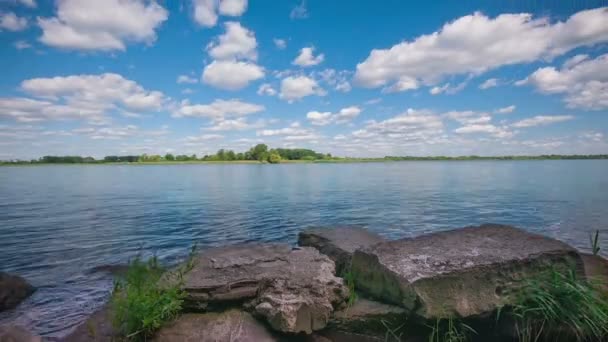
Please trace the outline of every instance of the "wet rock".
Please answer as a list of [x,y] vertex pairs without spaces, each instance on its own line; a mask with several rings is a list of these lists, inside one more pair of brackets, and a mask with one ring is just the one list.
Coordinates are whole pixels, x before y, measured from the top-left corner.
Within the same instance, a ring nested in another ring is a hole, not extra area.
[[599,284],[604,291],[608,292],[608,260],[600,256],[583,253],[581,255],[583,261],[585,273],[586,276],[592,283]]
[[31,333],[23,327],[11,325],[0,325],[0,342],[42,342],[42,338],[38,336]]
[[119,336],[113,327],[111,306],[107,303],[104,307],[94,313],[84,322],[77,326],[75,330],[61,340],[63,342],[107,342],[119,340]]
[[331,329],[351,332],[354,333],[369,335],[379,334],[383,336],[389,327],[391,329],[396,329],[405,322],[407,312],[404,308],[361,298],[356,301],[352,306],[335,312],[328,326]]
[[191,314],[185,314],[181,316],[173,322],[160,329],[155,336],[153,340],[157,342],[185,342],[189,341],[206,342],[271,342],[278,341],[264,325],[257,321],[248,313],[234,309],[219,313]]
[[328,256],[335,262],[337,274],[343,274],[350,264],[352,256],[355,250],[362,248],[371,246],[377,243],[387,241],[381,236],[359,227],[319,227],[306,230],[299,233],[298,242],[299,246],[308,246],[316,248],[322,253]]
[[35,288],[31,285],[22,277],[1,272],[0,273],[0,311],[2,311],[14,308],[25,299],[35,292]]
[[256,314],[266,319],[275,330],[288,333],[310,332],[324,328],[334,308],[343,304],[348,295],[348,290],[344,285],[342,279],[334,276],[335,268],[333,261],[313,248],[307,247],[294,249],[282,244],[246,244],[205,250],[195,258],[193,269],[184,276],[184,288],[188,295],[186,300],[188,307],[198,309],[247,302],[246,306]]
[[575,250],[562,242],[507,226],[488,224],[477,227],[468,227],[456,230],[431,234],[418,237],[381,243],[354,253],[352,267],[356,280],[357,288],[387,302],[399,305],[424,318],[484,316],[502,306],[509,303],[509,293],[518,287],[522,280],[545,270],[551,266],[574,267],[582,274],[582,260]]

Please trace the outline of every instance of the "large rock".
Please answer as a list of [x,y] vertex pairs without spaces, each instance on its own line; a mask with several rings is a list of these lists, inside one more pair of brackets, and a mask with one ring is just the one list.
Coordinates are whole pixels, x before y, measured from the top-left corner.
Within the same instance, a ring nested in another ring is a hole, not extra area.
[[181,316],[173,322],[160,329],[156,334],[153,340],[157,342],[249,342],[274,342],[278,340],[264,325],[257,321],[248,313],[234,309],[219,313],[191,314],[185,314]]
[[334,313],[329,325],[330,329],[368,335],[385,335],[387,329],[398,329],[406,320],[407,311],[401,307],[386,304],[362,298],[360,298],[351,306]]
[[381,243],[367,249],[356,251],[353,257],[352,267],[356,280],[357,288],[385,301],[399,305],[425,318],[483,316],[510,302],[510,294],[523,280],[551,267],[568,267],[573,264],[579,273],[583,274],[581,258],[575,250],[562,242],[507,226],[487,224],[477,227],[469,227],[412,238]]
[[581,255],[584,265],[585,274],[588,280],[590,280],[593,284],[597,284],[602,290],[608,293],[608,260],[598,255],[593,255],[589,254],[581,253]]
[[202,309],[209,307],[247,302],[247,307],[266,319],[274,329],[282,332],[293,333],[303,332],[307,333],[324,328],[334,308],[343,304],[348,295],[348,290],[344,285],[342,279],[335,276],[334,262],[326,256],[319,253],[316,249],[307,247],[292,249],[287,245],[279,244],[246,244],[205,250],[194,259],[194,268],[183,277],[184,288],[188,295],[187,306]]
[[27,330],[19,326],[9,325],[2,325],[0,328],[0,342],[42,342],[42,338],[38,336],[31,333]]
[[25,299],[35,292],[35,288],[31,285],[22,277],[1,272],[0,273],[0,311],[2,311],[14,308]]
[[107,304],[99,310],[95,312],[79,325],[68,335],[61,339],[61,342],[111,342],[120,340],[120,336],[114,328],[112,321],[112,310],[110,304]]
[[337,274],[343,274],[349,267],[353,253],[358,249],[371,246],[380,242],[387,241],[379,235],[359,227],[319,227],[305,230],[299,233],[298,242],[299,246],[308,246],[316,248],[322,253],[328,256],[335,262]]

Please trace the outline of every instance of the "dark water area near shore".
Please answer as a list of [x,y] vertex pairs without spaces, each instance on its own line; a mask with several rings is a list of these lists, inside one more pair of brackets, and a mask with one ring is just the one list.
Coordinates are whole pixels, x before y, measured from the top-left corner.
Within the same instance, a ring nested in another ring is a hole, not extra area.
[[254,164],[184,165],[97,165],[10,167],[0,167],[0,270],[21,275],[38,287],[38,291],[15,310],[0,313],[0,322],[15,322],[49,338],[63,336],[106,301],[112,287],[112,279],[107,273],[91,271],[101,265],[125,263],[140,252],[146,256],[155,254],[168,264],[185,257],[194,242],[199,248],[253,241],[295,243],[298,231],[313,225],[362,225],[389,238],[411,237],[431,232],[488,222],[510,224],[564,241],[582,250],[589,251],[589,233],[599,228],[602,252],[608,252],[608,160],[553,160],[548,161],[436,161],[375,163],[258,165]]

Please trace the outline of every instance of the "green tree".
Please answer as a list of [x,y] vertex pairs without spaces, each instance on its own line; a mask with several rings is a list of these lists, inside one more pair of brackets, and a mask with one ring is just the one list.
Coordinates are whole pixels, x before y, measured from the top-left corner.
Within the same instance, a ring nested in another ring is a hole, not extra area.
[[174,155],[173,155],[169,153],[167,153],[164,158],[166,159],[164,160],[170,161],[174,161],[175,159]]
[[252,159],[256,160],[263,161],[267,159],[268,147],[267,145],[263,144],[258,144],[252,148],[250,152],[251,152]]
[[268,156],[268,162],[273,164],[280,163],[281,159],[281,158],[280,154],[276,151],[275,150],[271,150]]

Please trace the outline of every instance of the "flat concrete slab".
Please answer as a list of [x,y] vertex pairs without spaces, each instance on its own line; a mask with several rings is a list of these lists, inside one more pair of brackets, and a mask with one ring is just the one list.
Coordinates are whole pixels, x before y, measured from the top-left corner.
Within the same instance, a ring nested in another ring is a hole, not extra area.
[[566,244],[556,240],[508,226],[491,224],[475,227],[468,227],[411,238],[381,243],[354,253],[352,266],[358,288],[378,298],[402,306],[427,318],[456,316],[461,317],[486,314],[509,302],[508,294],[522,279],[532,276],[551,267],[566,267],[571,264],[582,273],[582,262],[576,250]]

